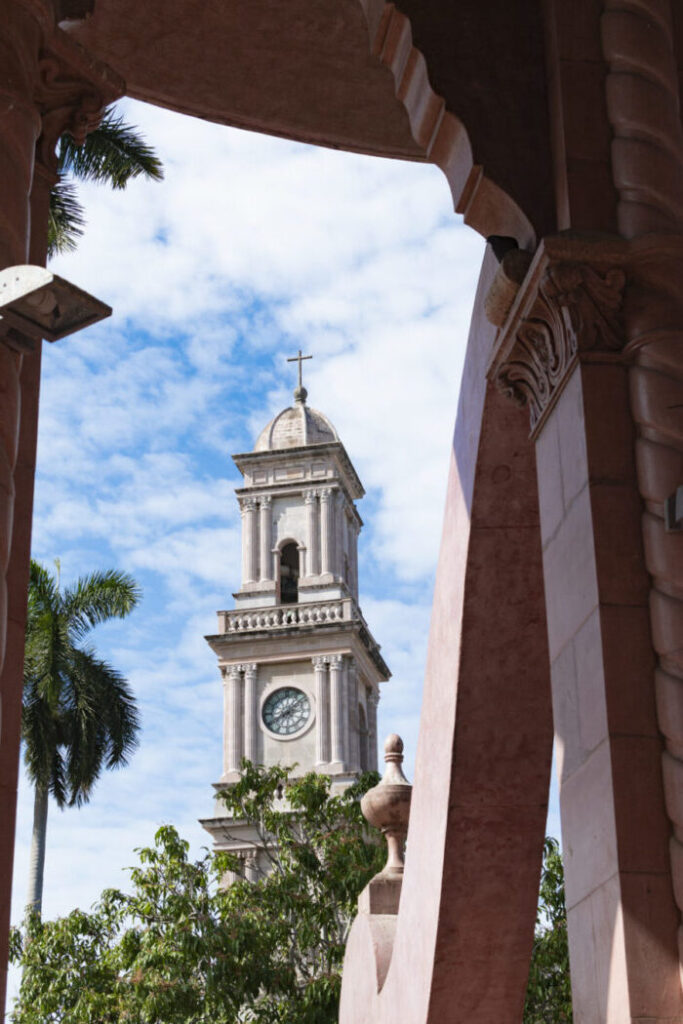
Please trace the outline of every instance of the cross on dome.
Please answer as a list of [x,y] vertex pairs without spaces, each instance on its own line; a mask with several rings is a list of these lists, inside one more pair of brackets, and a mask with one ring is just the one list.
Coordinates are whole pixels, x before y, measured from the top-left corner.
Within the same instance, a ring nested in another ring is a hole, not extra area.
[[303,356],[301,348],[298,351],[298,355],[294,357],[287,357],[288,362],[298,362],[298,386],[294,392],[295,401],[305,403],[307,395],[307,390],[303,387],[302,380],[302,361],[314,358],[311,355]]

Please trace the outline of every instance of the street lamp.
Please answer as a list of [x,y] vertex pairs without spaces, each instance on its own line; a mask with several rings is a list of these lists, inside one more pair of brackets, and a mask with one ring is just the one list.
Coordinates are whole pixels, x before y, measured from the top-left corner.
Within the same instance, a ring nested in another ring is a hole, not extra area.
[[111,315],[112,309],[98,299],[43,267],[30,265],[8,267],[0,272],[0,338],[21,351],[32,351],[36,341],[42,338],[53,342],[78,331]]

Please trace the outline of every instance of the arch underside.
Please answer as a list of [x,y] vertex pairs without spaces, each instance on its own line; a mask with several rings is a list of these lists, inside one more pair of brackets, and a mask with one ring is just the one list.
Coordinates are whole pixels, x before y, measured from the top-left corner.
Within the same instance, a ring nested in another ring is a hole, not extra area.
[[[544,52],[538,5],[527,0],[520,6],[496,0],[494,13],[476,0],[463,0],[457,5],[439,5],[438,18],[432,4],[401,0],[400,7],[377,0],[305,0],[204,3],[192,0],[98,0],[92,17],[69,26],[69,33],[124,78],[130,96],[213,121],[305,142],[381,156],[436,163],[446,173],[456,207],[481,234],[514,234],[523,245],[554,226],[547,109],[543,68]],[[418,25],[420,39],[415,40],[412,20]],[[500,31],[491,32],[491,24],[500,23]]]

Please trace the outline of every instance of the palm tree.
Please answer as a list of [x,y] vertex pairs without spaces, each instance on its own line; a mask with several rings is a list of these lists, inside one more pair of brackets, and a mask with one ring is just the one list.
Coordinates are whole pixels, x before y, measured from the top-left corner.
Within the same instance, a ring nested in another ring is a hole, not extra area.
[[60,591],[59,570],[55,578],[43,566],[32,560],[29,587],[23,697],[22,734],[28,775],[35,788],[34,813],[29,882],[28,907],[41,912],[48,800],[51,793],[60,808],[86,803],[102,769],[125,765],[137,742],[139,719],[135,700],[126,680],[112,667],[100,659],[84,641],[92,627],[113,617],[124,618],[137,604],[141,593],[133,578],[113,569],[79,578],[75,585]]
[[130,180],[141,175],[150,179],[159,180],[163,178],[162,164],[151,147],[147,145],[137,130],[126,124],[112,106],[105,111],[100,125],[88,135],[83,145],[77,145],[70,135],[64,134],[59,141],[58,167],[59,179],[51,191],[48,230],[48,256],[74,251],[85,226],[84,212],[77,198],[76,186],[68,177],[105,183],[116,189],[124,189]]

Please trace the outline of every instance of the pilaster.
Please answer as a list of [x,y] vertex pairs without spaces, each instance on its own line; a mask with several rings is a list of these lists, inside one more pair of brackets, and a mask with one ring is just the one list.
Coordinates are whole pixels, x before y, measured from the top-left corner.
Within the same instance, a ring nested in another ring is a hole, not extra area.
[[377,771],[377,711],[379,700],[379,694],[374,688],[369,691],[367,700],[368,716],[368,768],[373,771]]
[[242,522],[242,584],[257,582],[258,578],[258,551],[257,526],[258,506],[255,498],[243,498],[240,502],[240,506]]
[[272,568],[273,564],[272,555],[272,496],[264,495],[259,500],[260,567],[259,577],[262,582],[268,582],[273,579]]
[[224,676],[224,774],[239,772],[243,754],[242,713],[242,677],[241,666],[232,666],[227,667]]
[[345,763],[343,712],[343,700],[344,660],[343,655],[331,655],[329,659],[330,673],[330,725],[331,747],[331,767],[337,770],[343,770]]
[[[537,252],[501,333],[489,373],[506,395],[528,408],[537,457],[544,576],[559,775],[574,1005],[577,1019],[588,1021],[679,1019],[682,1010],[677,934],[683,897],[683,859],[678,834],[683,838],[683,759],[679,760],[683,730],[683,664],[678,654],[683,633],[683,535],[664,534],[664,499],[683,469],[683,417],[683,357],[683,303],[674,267],[680,264],[683,240],[659,237],[630,242],[547,238]],[[654,646],[661,658],[656,687]],[[661,730],[667,737],[663,776]]]
[[304,492],[304,497],[306,513],[306,544],[307,550],[305,576],[317,576],[320,572],[318,495],[316,490],[311,489]]
[[250,663],[243,666],[244,672],[244,756],[253,763],[258,763],[258,718],[257,695],[258,664]]
[[320,572],[324,575],[333,572],[333,544],[334,540],[333,529],[333,509],[334,493],[331,488],[321,488],[320,493]]
[[316,766],[328,765],[330,759],[330,706],[328,667],[328,659],[324,657],[314,657],[312,661],[314,669],[315,683],[317,724],[316,737]]

